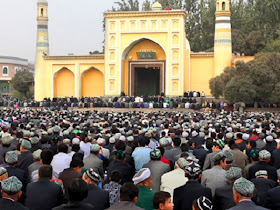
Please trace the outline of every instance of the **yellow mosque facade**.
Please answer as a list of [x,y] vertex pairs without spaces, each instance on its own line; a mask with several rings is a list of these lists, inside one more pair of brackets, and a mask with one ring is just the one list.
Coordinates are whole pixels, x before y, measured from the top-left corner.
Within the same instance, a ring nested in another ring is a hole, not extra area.
[[47,97],[53,98],[66,97],[101,97],[119,96],[123,92],[128,96],[158,95],[162,92],[167,96],[182,96],[185,91],[203,91],[206,96],[210,96],[209,80],[222,73],[223,69],[228,66],[233,66],[236,60],[250,61],[254,57],[233,57],[232,52],[230,15],[230,0],[217,0],[216,9],[216,19],[214,49],[214,53],[193,53],[190,48],[190,44],[186,37],[185,26],[186,12],[182,10],[162,10],[161,5],[157,2],[153,4],[152,11],[128,12],[104,12],[105,22],[105,53],[82,56],[49,56],[48,27],[48,5],[47,0],[38,0],[36,57],[35,66],[35,100],[42,100]]

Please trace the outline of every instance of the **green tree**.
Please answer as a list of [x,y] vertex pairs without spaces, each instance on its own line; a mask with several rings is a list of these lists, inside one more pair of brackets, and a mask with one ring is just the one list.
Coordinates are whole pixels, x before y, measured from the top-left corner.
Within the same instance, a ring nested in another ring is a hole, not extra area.
[[145,0],[143,3],[142,8],[143,11],[150,11],[151,9],[151,4],[149,0]]
[[269,52],[280,52],[280,30],[279,28],[276,32],[276,36],[275,40],[273,40],[269,43],[267,44],[264,50],[264,51]]
[[241,62],[237,62],[234,67],[231,68],[227,67],[221,75],[214,78],[210,80],[209,85],[212,95],[216,97],[223,96],[231,103],[239,102],[252,103],[256,102],[273,103],[279,102],[280,94],[278,91],[280,90],[280,85],[278,81],[280,81],[280,53],[260,53],[255,56],[255,60],[247,63]]
[[113,6],[112,10],[115,11],[139,11],[139,1],[137,0],[122,0],[114,3],[118,6],[118,8],[114,8]]
[[226,85],[224,93],[225,98],[228,99],[230,104],[233,104],[237,102],[252,103],[253,103],[257,93],[252,87],[252,81],[248,80],[248,78],[242,77],[244,78],[235,77]]
[[215,98],[219,98],[219,96],[222,96],[224,91],[224,88],[222,78],[219,76],[216,77],[211,79],[209,83],[209,88],[210,86],[211,93]]
[[245,54],[248,55],[254,55],[259,52],[263,50],[265,46],[263,32],[259,30],[257,31],[253,31],[249,33],[246,39],[246,47]]
[[23,95],[26,99],[28,97],[28,93],[30,90],[30,89],[34,83],[34,77],[32,73],[28,71],[18,71],[14,76],[11,82],[12,82],[13,88],[17,91],[23,94]]
[[236,53],[242,54],[245,53],[246,47],[246,36],[243,32],[239,30],[233,29],[232,32],[232,50],[235,54]]

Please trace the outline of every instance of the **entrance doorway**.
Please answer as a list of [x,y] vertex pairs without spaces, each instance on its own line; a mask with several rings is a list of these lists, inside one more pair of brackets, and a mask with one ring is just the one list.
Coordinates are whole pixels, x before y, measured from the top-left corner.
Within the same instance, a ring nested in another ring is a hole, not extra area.
[[161,92],[164,92],[165,86],[165,69],[164,71],[165,65],[165,61],[158,61],[154,62],[148,61],[150,62],[130,62],[129,67],[130,65],[129,78],[129,95],[134,96],[149,96],[160,95]]
[[143,67],[136,67],[135,70],[135,76],[134,91],[134,95],[137,96],[146,96],[159,95],[160,93],[160,68],[158,67],[147,67],[149,68]]

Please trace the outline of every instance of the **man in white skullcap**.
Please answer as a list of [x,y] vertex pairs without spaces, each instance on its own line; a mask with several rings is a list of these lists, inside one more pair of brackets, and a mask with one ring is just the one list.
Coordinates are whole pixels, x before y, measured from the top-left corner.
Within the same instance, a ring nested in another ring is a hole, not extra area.
[[133,178],[133,181],[136,186],[137,184],[138,190],[139,188],[138,200],[136,204],[138,207],[148,210],[154,210],[153,203],[153,197],[155,192],[152,189],[151,191],[152,183],[152,179],[150,170],[147,168],[143,168],[137,172]]
[[98,138],[97,141],[97,143],[101,148],[103,156],[107,158],[108,160],[110,157],[110,153],[109,149],[105,148],[104,147],[104,146],[106,142],[104,138]]

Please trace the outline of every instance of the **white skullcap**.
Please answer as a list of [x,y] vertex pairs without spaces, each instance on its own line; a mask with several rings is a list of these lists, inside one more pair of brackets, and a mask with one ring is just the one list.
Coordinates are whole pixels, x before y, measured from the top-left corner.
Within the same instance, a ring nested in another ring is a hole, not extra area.
[[266,140],[270,142],[274,141],[273,140],[273,137],[270,135],[266,137]]
[[151,176],[151,172],[149,168],[143,168],[136,174],[135,174],[132,180],[134,183],[136,185],[142,182],[147,179]]
[[109,139],[109,143],[114,144],[116,140],[114,139],[116,138],[112,137]]
[[248,135],[250,134],[244,133],[242,136],[243,141],[244,140],[248,140],[250,136]]
[[72,141],[73,146],[75,144],[79,145],[80,144],[80,140],[77,138],[73,138]]
[[188,133],[184,131],[182,134],[182,137],[185,138],[189,136],[189,134]]
[[230,127],[228,127],[227,130],[228,132],[232,132],[232,128]]
[[192,133],[192,137],[194,137],[198,135],[197,131],[194,130]]
[[105,139],[101,138],[98,138],[97,140],[97,144],[104,144],[106,142]]
[[120,142],[121,141],[125,141],[126,140],[125,135],[124,137],[123,135],[119,137]]

